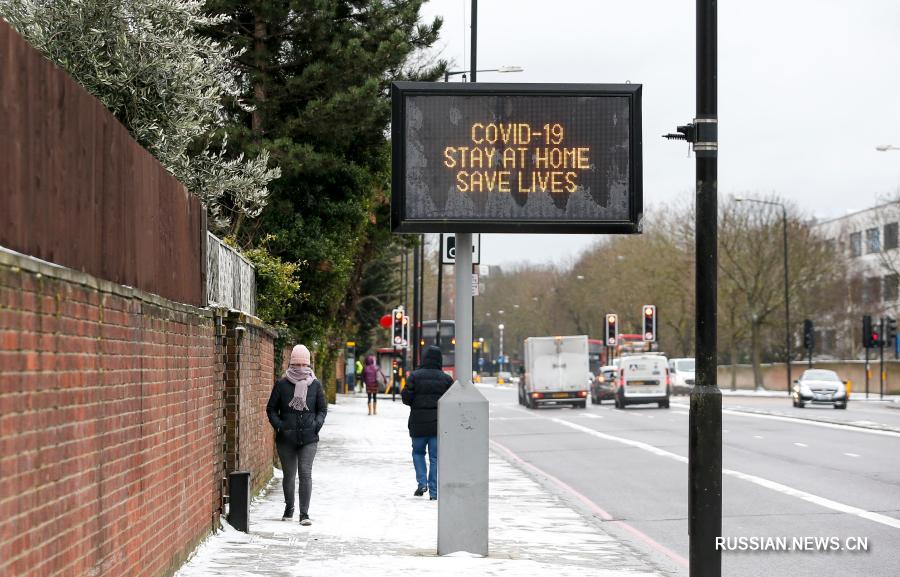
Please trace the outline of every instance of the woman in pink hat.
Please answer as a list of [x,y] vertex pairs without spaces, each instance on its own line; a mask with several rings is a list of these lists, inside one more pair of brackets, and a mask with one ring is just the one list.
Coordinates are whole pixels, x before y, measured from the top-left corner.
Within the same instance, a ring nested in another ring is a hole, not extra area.
[[284,470],[283,485],[286,505],[282,520],[289,520],[293,517],[295,497],[295,479],[299,472],[300,504],[299,521],[301,525],[312,525],[308,512],[311,497],[312,483],[311,472],[319,438],[318,434],[326,419],[327,405],[323,388],[310,367],[310,352],[306,346],[299,344],[293,348],[288,369],[282,377],[275,382],[266,410],[269,420],[276,432],[276,448]]

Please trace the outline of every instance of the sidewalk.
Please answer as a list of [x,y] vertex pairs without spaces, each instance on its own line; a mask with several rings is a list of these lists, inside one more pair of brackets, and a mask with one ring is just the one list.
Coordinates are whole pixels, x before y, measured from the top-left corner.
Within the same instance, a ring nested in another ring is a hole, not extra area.
[[437,557],[437,503],[412,494],[416,487],[406,422],[409,408],[388,399],[378,399],[379,415],[368,417],[364,398],[339,396],[337,405],[331,405],[313,470],[314,487],[310,513],[313,526],[300,527],[296,514],[292,522],[279,521],[284,507],[280,473],[251,507],[250,534],[239,533],[227,525],[200,546],[175,577],[246,576],[313,577],[443,576],[480,575],[510,577],[535,575],[617,577],[662,576],[661,572],[626,544],[616,539],[493,451],[490,458],[490,555],[486,559],[463,554]]

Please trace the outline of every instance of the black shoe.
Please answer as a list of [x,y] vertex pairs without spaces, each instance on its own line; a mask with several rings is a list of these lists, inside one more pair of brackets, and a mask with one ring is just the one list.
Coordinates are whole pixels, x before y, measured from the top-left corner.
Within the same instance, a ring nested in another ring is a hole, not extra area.
[[308,515],[306,514],[300,514],[299,521],[300,525],[307,526],[311,525],[312,523]]
[[414,496],[420,496],[424,495],[427,490],[428,489],[424,486],[419,486],[414,493]]
[[282,519],[282,521],[286,521],[291,519],[293,517],[294,511],[294,507],[290,505],[287,505],[284,512]]
[[430,495],[429,500],[433,501],[436,500],[437,500],[437,496],[435,495]]

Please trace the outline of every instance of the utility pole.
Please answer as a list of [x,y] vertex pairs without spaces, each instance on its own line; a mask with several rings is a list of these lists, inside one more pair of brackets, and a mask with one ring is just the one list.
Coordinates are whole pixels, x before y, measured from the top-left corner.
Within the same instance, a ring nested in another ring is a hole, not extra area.
[[689,577],[721,577],[721,552],[715,546],[715,539],[721,535],[722,516],[722,400],[717,381],[717,150],[717,0],[696,0],[696,116],[693,123],[677,127],[678,134],[666,134],[665,138],[692,142],[696,158],[696,259],[695,282],[696,318],[696,384],[690,396],[689,431]]
[[792,339],[790,317],[789,282],[788,240],[788,226],[786,208],[784,204],[781,204],[783,225],[784,277],[785,320],[786,324],[786,360],[787,382],[787,394],[791,395],[792,379]]
[[696,117],[692,126],[686,130],[693,141],[696,160],[696,268],[695,274],[697,383],[690,395],[689,432],[689,577],[721,577],[721,551],[715,547],[715,539],[722,535],[722,393],[717,385],[717,113],[717,0],[696,0]]
[[441,346],[441,326],[442,304],[443,274],[443,265],[442,244],[439,240],[439,246],[437,262],[438,270],[437,274],[436,301],[436,327],[435,344],[439,349]]
[[[420,296],[422,277],[421,249],[421,241],[419,245],[414,247],[413,264],[413,291],[412,322],[410,329],[412,355],[411,366],[414,369],[419,361],[419,345],[421,321],[420,316]],[[420,241],[423,235],[419,235]]]
[[879,382],[879,395],[881,400],[883,400],[884,390],[884,382],[885,378],[884,361],[885,336],[886,334],[885,330],[886,326],[885,319],[882,315],[880,320],[879,341],[880,369]]

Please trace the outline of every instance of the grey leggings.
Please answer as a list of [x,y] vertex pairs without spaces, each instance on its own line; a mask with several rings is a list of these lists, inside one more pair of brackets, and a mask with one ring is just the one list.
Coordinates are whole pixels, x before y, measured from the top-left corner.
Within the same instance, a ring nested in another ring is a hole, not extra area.
[[292,507],[295,501],[295,480],[299,470],[299,486],[300,490],[299,503],[299,514],[308,515],[312,489],[311,471],[317,448],[317,442],[298,446],[292,444],[278,443],[276,445],[280,460],[282,464],[284,473],[283,482],[283,488],[286,504]]

